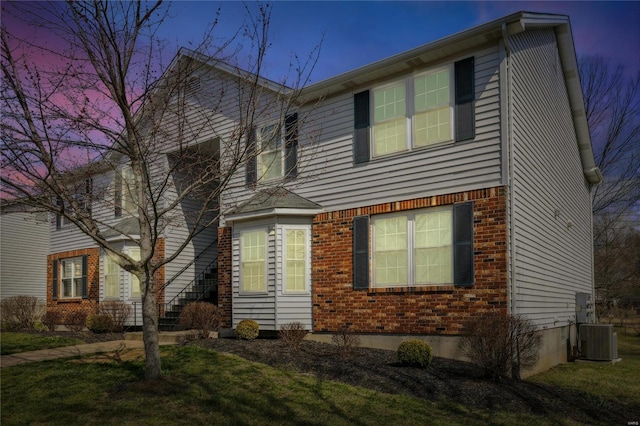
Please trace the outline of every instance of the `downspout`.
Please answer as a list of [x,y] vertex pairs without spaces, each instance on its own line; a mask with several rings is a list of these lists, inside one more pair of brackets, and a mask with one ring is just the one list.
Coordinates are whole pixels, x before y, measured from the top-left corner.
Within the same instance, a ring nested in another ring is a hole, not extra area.
[[511,59],[511,49],[506,21],[501,26],[505,52],[506,105],[504,117],[505,121],[504,126],[506,128],[508,152],[507,157],[508,178],[507,183],[508,199],[507,199],[509,226],[507,226],[510,273],[508,277],[509,287],[508,293],[510,306],[510,315],[517,315],[516,290],[517,286],[516,277],[516,246],[514,213],[516,204],[514,185],[514,146],[512,124],[512,82]]

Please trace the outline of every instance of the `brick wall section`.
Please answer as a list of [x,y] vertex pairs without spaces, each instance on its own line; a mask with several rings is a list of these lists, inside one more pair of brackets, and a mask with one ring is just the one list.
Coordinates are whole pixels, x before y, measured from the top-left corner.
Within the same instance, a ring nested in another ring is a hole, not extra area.
[[[155,282],[157,286],[162,286],[161,291],[160,289],[156,295],[156,303],[159,305],[158,314],[160,316],[164,315],[165,301],[165,290],[163,285],[165,282],[165,267],[163,266],[155,272],[154,277]],[[157,262],[161,261],[165,255],[165,238],[159,238],[156,243],[153,260]]]
[[[60,317],[62,323],[68,323],[70,314],[76,312],[87,314],[94,312],[98,305],[99,295],[99,264],[100,248],[91,248],[58,253],[47,256],[47,311],[57,313]],[[87,287],[88,299],[77,298],[69,299],[62,299],[60,296],[62,286],[58,285],[58,299],[53,301],[53,260],[83,256],[88,255]]]
[[231,247],[232,239],[232,227],[220,227],[218,230],[218,305],[221,315],[221,327],[228,328],[232,327],[232,251]]
[[[334,332],[347,323],[353,331],[363,333],[428,334],[454,335],[460,333],[464,320],[491,312],[507,314],[507,254],[506,199],[504,187],[486,189],[382,204],[359,208],[323,213],[314,218],[313,229],[313,329],[317,332]],[[352,221],[355,216],[380,214],[447,205],[465,201],[474,201],[474,251],[475,285],[470,288],[447,286],[353,290],[352,247]]]

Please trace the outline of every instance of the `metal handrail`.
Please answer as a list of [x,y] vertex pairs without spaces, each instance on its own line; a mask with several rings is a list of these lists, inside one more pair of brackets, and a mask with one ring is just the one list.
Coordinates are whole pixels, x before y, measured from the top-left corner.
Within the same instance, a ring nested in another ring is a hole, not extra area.
[[[163,290],[169,285],[183,273],[191,266],[211,247],[215,244],[217,244],[217,239],[214,239],[211,243],[182,268],[172,277],[168,280],[160,287],[157,290],[158,292]],[[217,261],[217,255],[216,258]]]
[[[174,302],[189,289],[191,289],[198,280],[203,279],[204,274],[210,273],[211,267],[217,263],[218,257],[216,256],[203,270],[179,292],[170,300],[164,303],[165,312],[170,309],[177,303]],[[206,287],[196,300],[200,300],[202,295],[207,291],[214,286]]]

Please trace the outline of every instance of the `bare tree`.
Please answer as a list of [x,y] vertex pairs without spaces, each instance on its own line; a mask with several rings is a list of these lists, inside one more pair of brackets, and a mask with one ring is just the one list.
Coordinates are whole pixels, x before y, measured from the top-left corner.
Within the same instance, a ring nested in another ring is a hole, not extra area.
[[[293,57],[289,81],[271,82],[261,77],[269,41],[270,6],[261,4],[247,8],[246,24],[220,44],[212,43],[219,11],[212,14],[212,26],[193,50],[182,50],[167,67],[163,62],[163,41],[158,38],[158,28],[169,20],[168,10],[162,2],[117,2],[93,0],[85,2],[3,3],[3,14],[32,27],[36,33],[45,31],[50,40],[33,40],[10,33],[3,23],[1,43],[2,53],[2,192],[5,197],[19,198],[31,206],[53,214],[84,232],[120,266],[140,280],[147,379],[161,377],[156,301],[164,283],[158,281],[158,271],[174,259],[199,236],[216,229],[220,212],[218,202],[221,192],[238,182],[233,178],[261,152],[248,141],[257,120],[284,120],[296,107],[299,90],[306,83],[316,59],[317,48],[305,62]],[[176,228],[186,230],[175,252],[163,253],[157,247],[166,232]],[[139,260],[113,242],[109,237],[115,231],[140,250]],[[241,68],[231,60],[240,57],[248,60]],[[107,212],[113,212],[122,219],[115,223]]]
[[[604,177],[604,183],[594,189],[593,200],[595,263],[595,280],[599,295],[606,305],[626,292],[637,282],[638,271],[629,245],[640,224],[640,125],[640,72],[628,74],[622,66],[613,66],[606,60],[600,57],[581,57],[579,67],[587,118],[593,143],[596,162]],[[636,284],[635,291],[640,291]]]

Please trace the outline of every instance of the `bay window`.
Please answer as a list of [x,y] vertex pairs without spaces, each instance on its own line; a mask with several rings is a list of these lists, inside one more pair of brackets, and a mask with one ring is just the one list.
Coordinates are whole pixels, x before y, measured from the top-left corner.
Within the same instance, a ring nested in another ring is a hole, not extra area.
[[241,232],[240,237],[240,292],[266,292],[266,232],[263,228],[259,230],[249,230]]
[[307,291],[307,231],[304,229],[286,229],[285,232],[285,287],[285,292],[303,292]]

